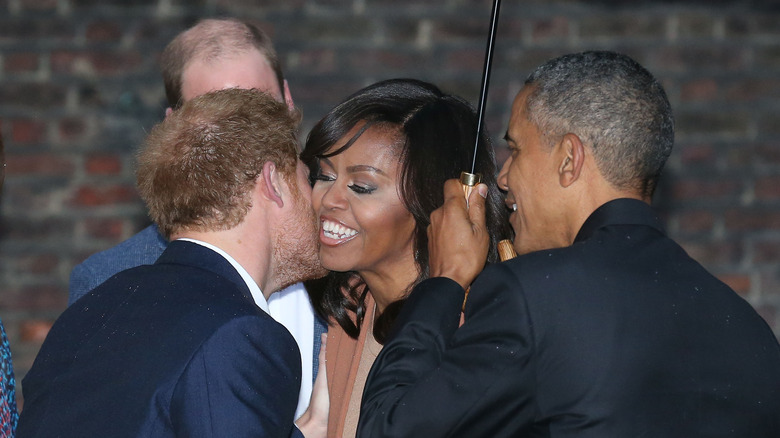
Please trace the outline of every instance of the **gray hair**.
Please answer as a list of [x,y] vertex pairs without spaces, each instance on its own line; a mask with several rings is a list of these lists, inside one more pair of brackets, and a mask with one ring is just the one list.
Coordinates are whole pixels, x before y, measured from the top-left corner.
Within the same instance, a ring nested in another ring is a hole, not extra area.
[[525,85],[532,88],[526,102],[528,117],[552,143],[567,133],[574,133],[592,150],[600,171],[607,181],[617,188],[637,190],[644,198],[652,196],[664,165],[671,152],[674,140],[674,123],[670,104],[660,83],[644,68],[628,56],[608,51],[591,51],[563,56],[547,62],[539,67],[527,78]]

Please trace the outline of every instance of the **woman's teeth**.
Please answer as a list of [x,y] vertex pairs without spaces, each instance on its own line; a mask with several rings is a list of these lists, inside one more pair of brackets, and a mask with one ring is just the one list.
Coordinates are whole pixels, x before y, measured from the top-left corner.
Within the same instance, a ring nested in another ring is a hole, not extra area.
[[353,236],[358,233],[357,231],[339,224],[338,223],[325,220],[326,221],[322,221],[322,227],[325,237],[336,239],[341,239]]

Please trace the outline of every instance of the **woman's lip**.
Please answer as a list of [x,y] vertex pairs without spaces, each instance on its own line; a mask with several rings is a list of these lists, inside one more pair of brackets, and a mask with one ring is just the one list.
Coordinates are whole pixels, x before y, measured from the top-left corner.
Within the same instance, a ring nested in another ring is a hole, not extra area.
[[319,237],[320,237],[320,241],[323,245],[330,246],[338,246],[347,242],[355,238],[358,234],[351,235],[343,238],[337,239],[327,236],[324,229],[320,228],[320,232]]
[[[338,246],[351,240],[359,234],[354,228],[348,226],[341,221],[327,216],[320,216],[319,220],[320,226],[319,234],[321,243],[328,246]],[[325,230],[324,223],[325,221],[336,224],[354,232],[354,234],[339,238],[333,237],[336,233],[330,232]],[[326,235],[327,232],[330,236]]]

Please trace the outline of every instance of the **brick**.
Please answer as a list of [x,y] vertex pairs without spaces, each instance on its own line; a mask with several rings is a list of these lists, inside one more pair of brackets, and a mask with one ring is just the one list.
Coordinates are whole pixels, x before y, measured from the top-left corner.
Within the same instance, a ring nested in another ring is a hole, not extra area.
[[718,266],[726,266],[738,264],[744,259],[746,251],[742,240],[733,241],[715,240],[710,238],[706,239],[687,239],[683,237],[676,237],[676,241],[686,250],[691,257],[705,266],[711,267]]
[[[64,310],[67,305],[67,290],[61,287],[50,285],[31,285],[18,288],[6,288],[3,293],[4,305],[6,309],[21,311],[44,310]],[[23,339],[25,338],[24,329],[22,326],[21,330]],[[30,342],[38,338],[31,337]]]
[[569,19],[563,16],[555,16],[553,17],[535,20],[531,25],[531,35],[533,43],[545,43],[562,42],[569,38],[571,33],[571,25]]
[[757,144],[753,149],[753,153],[756,161],[761,163],[778,165],[780,162],[780,142],[775,141],[773,142],[769,142]]
[[105,239],[118,242],[122,240],[126,220],[122,219],[110,218],[97,218],[95,219],[87,219],[85,222],[85,226],[87,237],[91,239]]
[[53,254],[31,254],[27,255],[17,256],[14,260],[14,264],[13,269],[26,274],[40,275],[49,274],[54,274],[59,265],[59,257]]
[[104,187],[82,186],[77,189],[69,204],[75,207],[91,207],[116,204],[125,204],[135,202],[139,200],[135,187],[131,185],[111,185]]
[[710,233],[715,225],[715,216],[712,212],[699,210],[701,211],[687,211],[676,214],[679,232],[687,233]]
[[89,24],[86,29],[86,37],[89,42],[118,42],[122,36],[122,31],[121,24],[115,21],[107,20],[100,20]]
[[719,91],[717,82],[711,78],[699,78],[683,83],[681,87],[680,98],[683,102],[705,102],[715,100],[719,98]]
[[754,50],[755,64],[755,68],[759,70],[777,71],[780,70],[780,46],[776,45],[770,45],[763,47],[756,47]]
[[24,342],[42,343],[53,325],[54,321],[48,320],[30,320],[20,323],[20,339]]
[[[499,18],[497,33],[495,44],[499,47],[505,42],[512,46],[521,41],[527,29],[533,29],[537,21],[543,29],[538,30],[540,31],[538,43],[544,42],[548,42],[552,36],[553,27],[548,27],[542,23],[546,22],[551,23],[556,17],[535,17],[530,19],[522,14],[511,14],[502,13],[505,10],[502,4],[502,12]],[[488,35],[486,32],[483,38],[486,45]],[[487,15],[484,20],[487,22]]]
[[778,123],[778,117],[777,113],[773,112],[766,112],[764,113],[758,113],[755,118],[757,119],[757,128],[760,133],[764,136],[770,136],[776,139],[780,132],[780,123]]
[[[303,50],[290,57],[294,61],[288,61],[287,65],[296,69],[306,71],[310,73],[332,73],[338,71],[338,63],[336,54],[333,49],[321,49]],[[296,93],[294,85],[291,84],[292,93],[294,97]]]
[[21,6],[22,9],[40,12],[49,11],[54,12],[57,8],[58,0],[20,0]]
[[[427,36],[433,43],[434,37],[423,31],[422,21],[413,17],[394,17],[386,21],[383,32],[386,38],[398,44],[416,45],[419,42],[422,36]],[[433,30],[429,31],[432,35]]]
[[734,101],[751,102],[764,101],[773,102],[780,98],[780,80],[772,78],[752,78],[748,77],[737,81],[725,87],[724,97],[728,100]]
[[698,143],[696,144],[676,145],[674,153],[678,154],[683,165],[699,165],[712,166],[717,158],[718,156],[715,149],[711,144],[705,143]]
[[755,16],[755,34],[763,36],[776,37],[780,35],[780,11],[780,4],[775,2],[775,8],[774,12],[766,13],[762,13]]
[[48,83],[39,83],[17,82],[12,83],[5,81],[0,83],[0,101],[9,108],[20,109],[38,109],[42,110],[49,109],[53,107],[64,107],[66,98],[66,87],[60,84]]
[[749,276],[745,274],[737,273],[731,273],[729,274],[722,274],[718,275],[718,278],[725,283],[740,295],[744,297],[748,295],[750,292],[752,284]]
[[701,71],[745,71],[750,67],[751,49],[744,47],[736,47],[720,44],[708,46],[679,45],[669,46],[662,46],[648,52],[648,63],[658,67],[652,69],[653,73],[670,72],[683,73],[690,70],[692,66]]
[[457,71],[461,73],[468,74],[474,77],[477,90],[479,86],[484,65],[485,53],[483,48],[466,48],[455,50],[447,54],[444,62],[447,68]]
[[70,241],[75,231],[72,219],[66,219],[59,217],[49,217],[41,219],[28,217],[18,218],[9,218],[7,215],[4,217],[3,228],[4,241],[23,242],[52,242],[56,249],[57,242]]
[[660,35],[664,35],[666,26],[664,17],[635,14],[599,14],[594,16],[587,16],[582,18],[579,22],[579,34],[580,38],[586,41],[597,39],[624,39],[656,38]]
[[[220,7],[241,8],[245,10],[259,9],[265,12],[272,10],[286,10],[288,11],[303,7],[307,2],[304,0],[265,0],[261,3],[254,0],[215,0],[216,5]],[[344,7],[346,3],[342,0],[334,0],[330,1],[317,0],[317,7],[328,7],[330,3],[335,2],[341,11]],[[187,7],[191,7],[188,1],[182,1]],[[209,5],[213,2],[203,2]]]
[[5,71],[9,73],[24,73],[36,71],[40,65],[39,55],[36,53],[10,53],[4,56],[3,65]]
[[780,337],[780,330],[777,329],[778,325],[778,315],[780,312],[777,305],[765,304],[764,305],[754,306],[757,312],[771,328],[775,328],[774,331],[776,337]]
[[773,210],[767,211],[756,209],[728,209],[724,214],[726,229],[731,232],[767,231],[771,230],[776,231],[780,230],[780,212]]
[[121,157],[114,155],[97,154],[88,156],[85,164],[85,168],[88,174],[93,175],[116,175],[122,172],[122,166]]
[[677,17],[678,21],[678,34],[680,39],[689,39],[693,38],[698,39],[712,36],[714,32],[714,23],[717,17],[714,17],[710,15],[697,13],[682,13]]
[[69,176],[73,174],[75,167],[71,158],[51,153],[42,153],[38,154],[18,155],[11,155],[7,156],[7,176],[36,174],[50,176]]
[[25,144],[40,143],[46,140],[46,121],[28,119],[15,119],[11,121],[11,131],[10,135],[11,141],[20,144]]
[[[159,0],[125,0],[121,1],[110,2],[115,6],[123,7],[127,8],[147,6],[146,7],[156,6]],[[82,8],[91,7],[104,6],[106,2],[101,0],[70,0],[74,8]]]
[[343,42],[357,41],[365,44],[375,40],[378,32],[376,25],[363,17],[356,17],[342,16],[340,17],[323,17],[325,18],[313,17],[307,21],[307,26],[296,28],[297,38],[316,42],[318,45],[335,44]]
[[739,136],[743,137],[747,136],[755,115],[736,110],[725,112],[711,113],[700,110],[694,112],[687,108],[676,111],[675,118],[675,125],[676,135],[680,138],[687,136],[703,136],[707,137],[730,136]]
[[753,243],[753,253],[752,262],[759,264],[766,263],[770,264],[775,263],[780,259],[780,239],[762,239]]
[[750,28],[749,17],[738,15],[730,15],[725,18],[724,23],[725,36],[728,38],[742,38],[750,35]]
[[[489,11],[483,17],[461,17],[451,20],[443,20],[436,23],[433,27],[432,37],[434,41],[441,42],[446,42],[447,45],[461,41],[467,41],[473,45],[473,41],[487,40],[490,28]],[[480,48],[484,51],[485,46],[483,44]]]
[[72,117],[59,120],[58,126],[59,140],[62,142],[70,143],[78,141],[83,141],[86,133],[87,133],[87,124],[85,120],[81,118],[74,118]]
[[[34,13],[29,16],[15,17],[4,20],[0,19],[0,41],[36,41],[41,43],[51,39],[55,39],[61,43],[72,39],[75,35],[75,27],[72,22],[64,20],[60,17],[45,17]],[[36,0],[28,0],[33,2]]]
[[758,200],[780,200],[780,175],[772,175],[758,178],[755,183],[755,195]]
[[773,268],[768,269],[763,269],[760,271],[761,291],[761,296],[773,301],[777,302],[776,300],[780,298],[780,270]]
[[51,67],[53,72],[58,73],[75,74],[84,76],[107,75],[125,74],[140,67],[143,63],[144,58],[136,50],[124,51],[96,52],[83,52],[64,50],[53,52],[51,56]]
[[716,200],[733,199],[739,197],[742,191],[742,182],[734,179],[720,178],[694,179],[691,178],[677,181],[672,193],[675,200],[679,201],[692,200],[704,198],[712,201]]

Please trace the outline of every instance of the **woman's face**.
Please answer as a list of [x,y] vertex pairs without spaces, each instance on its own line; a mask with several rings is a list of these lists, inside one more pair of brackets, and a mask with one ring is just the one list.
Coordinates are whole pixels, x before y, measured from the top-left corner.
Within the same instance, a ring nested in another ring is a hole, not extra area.
[[[417,271],[413,256],[413,234],[415,222],[410,212],[405,208],[399,195],[399,174],[398,143],[400,134],[385,127],[372,126],[365,131],[350,147],[338,155],[320,159],[321,172],[317,176],[312,192],[312,205],[318,216],[320,227],[320,258],[324,267],[334,271],[356,271],[361,275],[371,272],[383,275],[393,275],[397,272]],[[352,138],[364,124],[360,123],[336,143],[329,151],[336,150]]]

